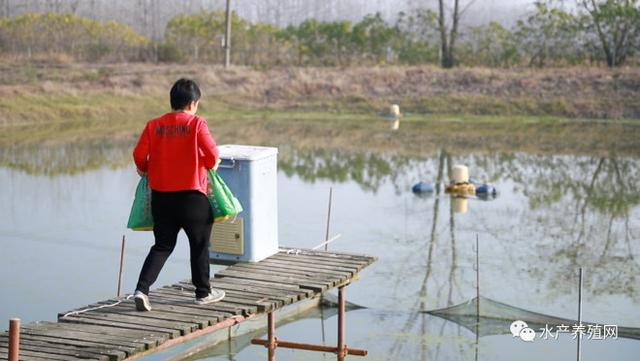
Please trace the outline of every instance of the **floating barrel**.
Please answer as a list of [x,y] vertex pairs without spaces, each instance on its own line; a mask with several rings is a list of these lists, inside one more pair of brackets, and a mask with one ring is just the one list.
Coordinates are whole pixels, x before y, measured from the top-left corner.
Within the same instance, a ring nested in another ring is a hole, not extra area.
[[426,193],[431,193],[435,190],[433,184],[427,183],[421,181],[416,184],[412,187],[412,192],[417,194]]
[[445,186],[445,193],[449,193],[461,195],[473,195],[476,193],[476,189],[474,184],[470,183],[451,183]]
[[452,173],[453,183],[461,184],[462,183],[469,183],[469,171],[467,166],[463,165],[455,165],[452,169]]
[[395,104],[392,104],[390,107],[389,111],[390,117],[396,119],[400,117],[400,112],[399,105]]

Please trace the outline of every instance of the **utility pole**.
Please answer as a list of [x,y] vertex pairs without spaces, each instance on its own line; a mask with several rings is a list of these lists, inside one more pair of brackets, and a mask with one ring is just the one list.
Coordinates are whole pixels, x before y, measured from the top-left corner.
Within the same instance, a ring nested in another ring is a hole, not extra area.
[[230,48],[231,26],[231,21],[230,0],[226,0],[226,28],[224,45],[225,51],[225,62],[224,66],[226,68],[230,66],[230,54],[231,46]]

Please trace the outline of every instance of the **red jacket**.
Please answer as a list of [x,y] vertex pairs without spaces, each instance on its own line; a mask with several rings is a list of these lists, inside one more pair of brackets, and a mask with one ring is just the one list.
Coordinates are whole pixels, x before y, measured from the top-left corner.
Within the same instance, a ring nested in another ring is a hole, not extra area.
[[207,169],[213,168],[219,156],[215,141],[209,131],[206,120],[198,116],[182,112],[172,112],[152,120],[147,123],[133,152],[134,161],[139,170],[148,174],[150,189],[163,192],[187,190],[197,190],[207,195],[208,177]]

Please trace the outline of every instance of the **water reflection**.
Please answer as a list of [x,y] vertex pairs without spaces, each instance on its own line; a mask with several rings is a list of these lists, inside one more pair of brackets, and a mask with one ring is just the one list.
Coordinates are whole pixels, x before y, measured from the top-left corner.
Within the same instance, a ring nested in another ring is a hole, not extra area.
[[381,154],[373,152],[347,152],[337,149],[304,148],[280,147],[278,163],[279,169],[289,176],[296,175],[308,182],[314,182],[318,180],[327,180],[340,183],[354,181],[365,190],[375,192],[386,182],[390,180],[395,183],[403,175],[403,170],[412,168],[415,162],[414,158],[392,154]]
[[[280,220],[281,240],[294,247],[311,247],[318,243],[318,238],[308,236],[310,229],[324,230],[326,211],[325,187],[334,186],[336,206],[331,229],[344,236],[337,248],[360,253],[373,253],[381,258],[349,291],[348,298],[371,309],[349,313],[353,344],[363,345],[383,359],[475,359],[476,336],[463,327],[421,312],[458,304],[475,297],[478,285],[483,296],[521,308],[567,318],[575,318],[576,268],[585,267],[585,320],[640,326],[640,293],[636,280],[640,271],[638,241],[640,230],[640,159],[616,155],[543,155],[523,153],[489,153],[458,155],[446,149],[419,156],[283,146],[279,153]],[[25,239],[57,231],[56,238],[81,240],[93,253],[105,239],[91,239],[125,220],[131,194],[106,198],[94,189],[107,193],[132,192],[136,179],[133,169],[109,170],[130,163],[131,143],[127,141],[4,149],[0,150],[3,214],[9,221],[0,231],[3,241],[9,238],[16,255],[21,253]],[[496,185],[501,196],[489,203],[473,197],[462,200],[445,195],[443,185],[449,181],[452,164],[468,164],[473,179]],[[512,339],[488,335],[480,340],[480,359],[510,359],[481,351],[496,345],[492,350],[512,346]],[[531,353],[540,359],[548,356],[550,347],[562,357],[565,349],[575,352],[574,344],[546,345]],[[428,197],[418,197],[411,193],[411,186],[421,180],[435,184],[435,192]],[[628,350],[621,357],[637,354],[638,346],[604,346],[600,356],[618,350]],[[282,338],[296,339],[302,326],[291,328],[292,338],[283,329]],[[72,243],[64,244],[82,257],[85,250]],[[478,263],[474,247],[476,234],[480,239]],[[323,195],[314,214],[316,193]],[[376,330],[357,324],[358,319],[365,325],[377,324]],[[88,302],[95,301],[95,295],[86,295]],[[475,277],[479,262],[480,282]],[[119,241],[118,233],[108,237]],[[115,258],[117,245],[112,246]]]
[[95,141],[70,142],[59,144],[27,145],[18,145],[10,147],[0,147],[0,167],[3,167],[20,170],[32,175],[69,175],[81,173],[106,167],[115,168],[123,167],[131,162],[131,155],[132,145],[130,141],[122,140],[97,140]]

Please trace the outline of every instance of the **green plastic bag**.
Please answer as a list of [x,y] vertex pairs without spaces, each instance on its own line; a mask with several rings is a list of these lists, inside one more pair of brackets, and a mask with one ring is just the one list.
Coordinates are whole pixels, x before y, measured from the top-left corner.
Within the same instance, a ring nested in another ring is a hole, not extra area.
[[128,221],[127,228],[137,231],[146,231],[153,230],[153,219],[151,209],[151,190],[148,184],[148,180],[146,176],[142,176],[137,186],[135,196]]
[[209,187],[208,198],[212,208],[214,217],[214,223],[222,222],[230,218],[234,217],[243,210],[243,209],[238,199],[234,196],[225,183],[215,170],[211,169],[209,171]]

